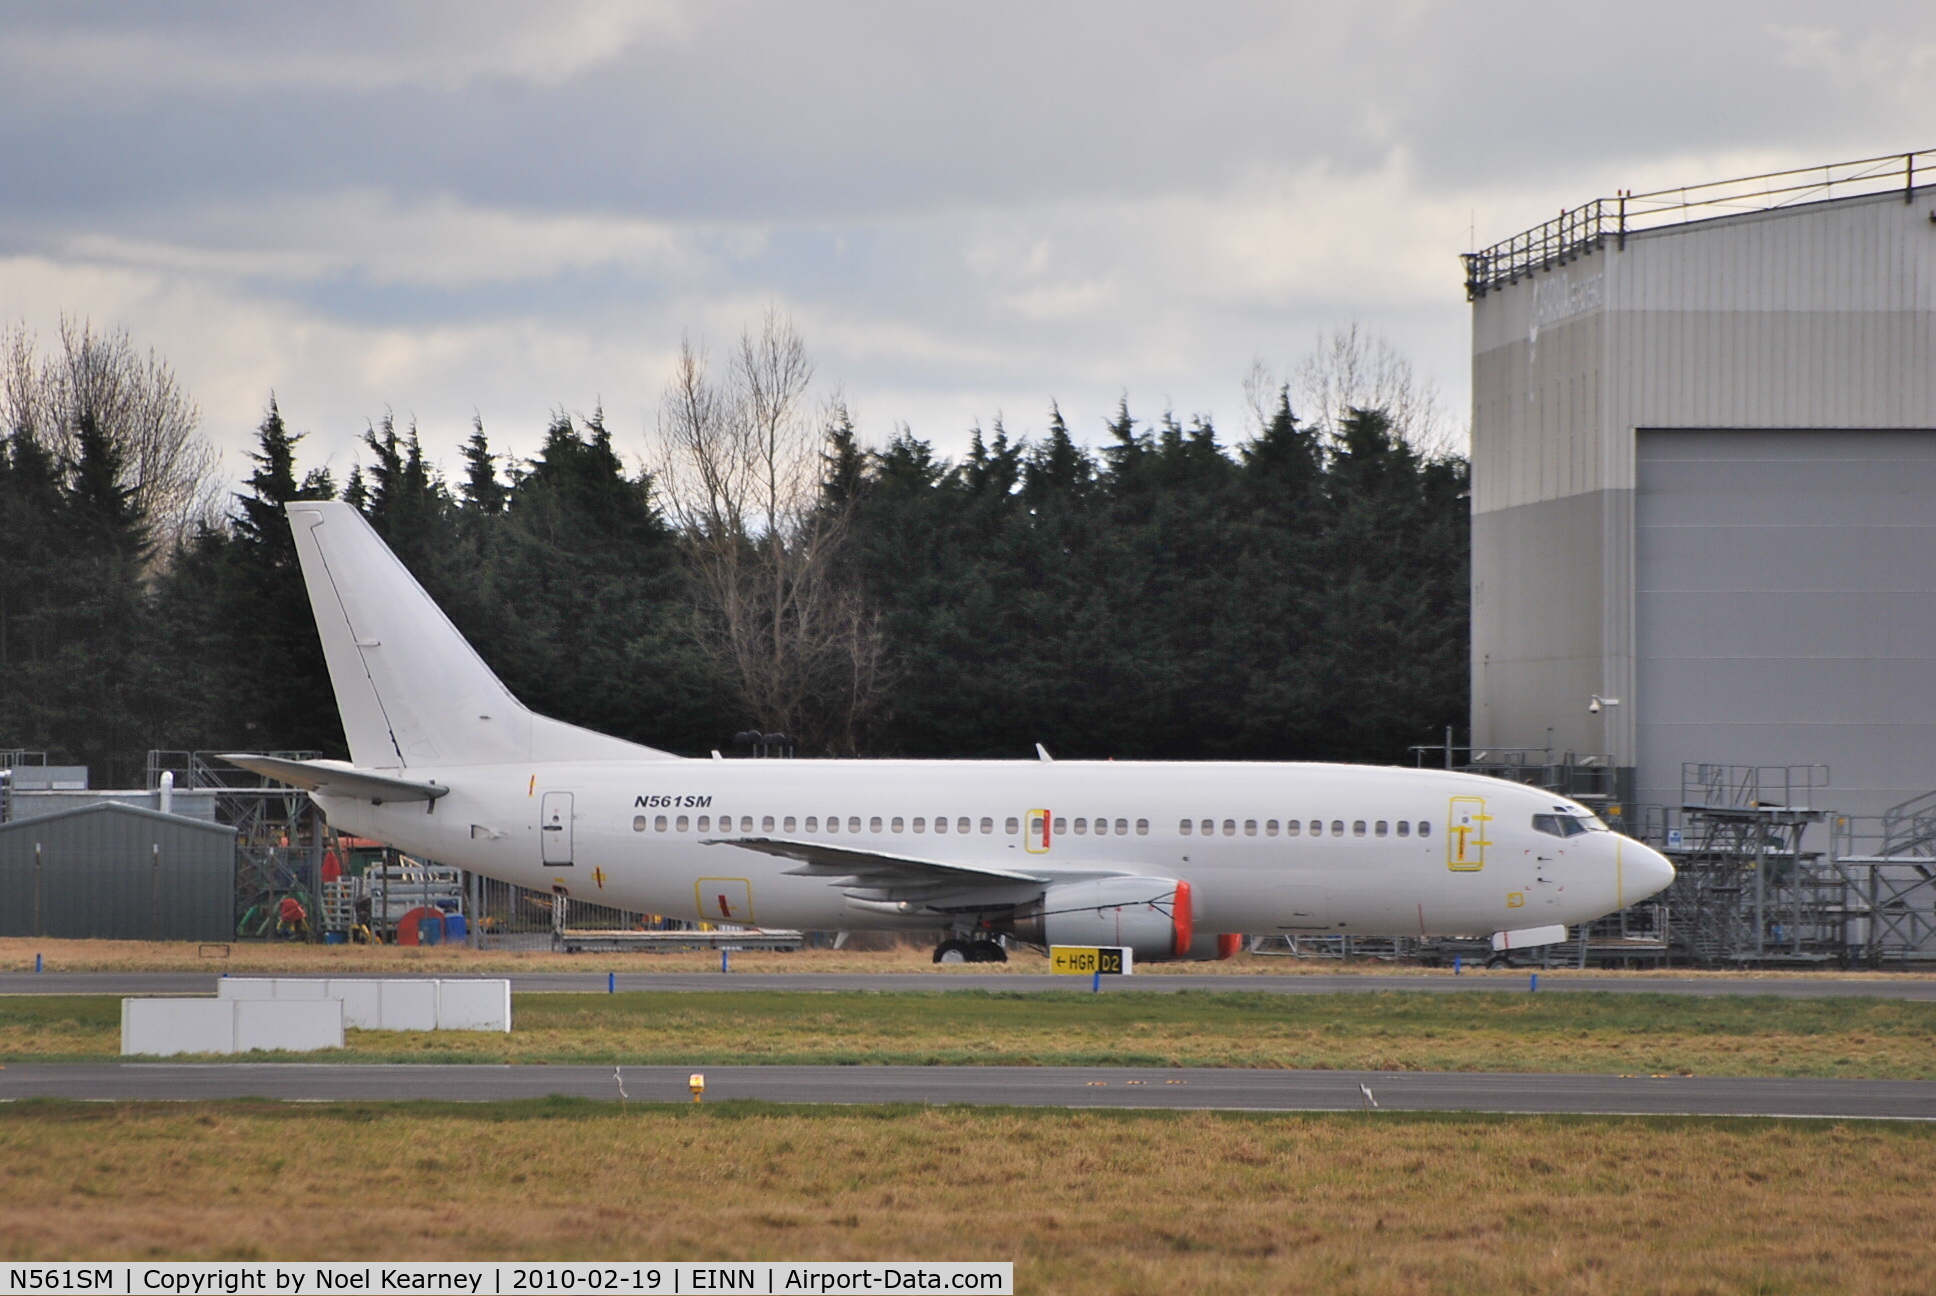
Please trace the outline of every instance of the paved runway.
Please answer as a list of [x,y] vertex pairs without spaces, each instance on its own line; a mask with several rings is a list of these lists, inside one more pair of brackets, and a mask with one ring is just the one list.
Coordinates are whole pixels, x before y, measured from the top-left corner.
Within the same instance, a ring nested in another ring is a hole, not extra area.
[[[732,990],[841,991],[918,991],[985,990],[1013,992],[1087,990],[1089,983],[1082,978],[1026,973],[686,973],[618,972],[618,989],[676,992]],[[1304,994],[1392,991],[1469,992],[1527,992],[1531,973],[1524,970],[1511,972],[1368,974],[1146,975],[1103,979],[1105,992],[1257,992]],[[1548,971],[1539,973],[1539,993],[1591,991],[1709,996],[1746,994],[1801,998],[1861,997],[1936,1001],[1936,977],[1870,978],[1824,976],[1759,978],[1742,976],[1622,977]],[[0,972],[0,994],[213,994],[218,974],[114,972],[52,973]],[[609,967],[583,972],[509,974],[515,992],[603,992]],[[445,975],[504,975],[482,972]]]
[[[1855,1080],[1203,1069],[828,1066],[704,1067],[707,1100],[750,1098],[799,1103],[961,1103],[1051,1107],[1172,1108],[1327,1111],[1360,1109],[1366,1085],[1384,1110],[1526,1113],[1735,1115],[1936,1120],[1936,1082]],[[42,1096],[89,1100],[181,1100],[256,1097],[294,1101],[431,1099],[479,1101],[564,1095],[617,1101],[621,1080],[631,1101],[685,1102],[690,1068],[577,1066],[108,1063],[68,1065],[14,1064],[0,1069],[0,1101]]]

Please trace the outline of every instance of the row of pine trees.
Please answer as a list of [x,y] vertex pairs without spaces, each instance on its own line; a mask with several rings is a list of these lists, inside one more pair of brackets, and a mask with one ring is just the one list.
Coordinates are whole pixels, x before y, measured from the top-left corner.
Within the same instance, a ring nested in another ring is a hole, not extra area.
[[[788,722],[801,755],[1028,758],[1039,741],[1059,758],[1296,759],[1395,762],[1465,718],[1467,691],[1467,467],[1460,457],[1420,453],[1379,409],[1351,409],[1327,432],[1298,421],[1285,394],[1252,438],[1228,449],[1208,422],[1140,424],[1123,405],[1088,449],[1054,415],[1039,439],[976,431],[967,455],[952,461],[905,429],[880,449],[863,448],[843,417],[825,426],[817,469],[826,583],[861,612],[869,650],[806,681]],[[554,417],[535,456],[515,462],[493,453],[480,425],[466,447],[464,476],[447,481],[426,460],[415,433],[380,423],[346,482],[301,464],[301,445],[272,401],[256,433],[252,471],[219,514],[173,532],[145,514],[113,438],[78,426],[58,449],[26,427],[6,429],[0,453],[0,744],[95,767],[97,783],[138,781],[147,749],[346,751],[283,508],[292,499],[341,497],[358,506],[518,697],[542,713],[670,750],[697,755],[774,724],[705,623],[713,609],[695,576],[692,538],[673,526],[655,475],[629,466],[601,417]]]

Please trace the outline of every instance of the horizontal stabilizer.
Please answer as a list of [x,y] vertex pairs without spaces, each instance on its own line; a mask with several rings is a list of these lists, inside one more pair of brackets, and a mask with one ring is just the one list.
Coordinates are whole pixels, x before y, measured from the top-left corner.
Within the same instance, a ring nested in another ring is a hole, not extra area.
[[412,781],[364,771],[335,761],[301,761],[275,757],[244,754],[223,754],[221,759],[264,776],[325,796],[349,797],[378,804],[388,801],[432,801],[450,792],[448,787],[432,782]]

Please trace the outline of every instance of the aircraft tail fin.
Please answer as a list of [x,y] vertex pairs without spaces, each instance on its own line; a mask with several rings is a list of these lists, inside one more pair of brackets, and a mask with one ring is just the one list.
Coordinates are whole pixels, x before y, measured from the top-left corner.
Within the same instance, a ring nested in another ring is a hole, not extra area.
[[678,759],[667,753],[539,716],[518,702],[355,508],[341,501],[296,501],[286,507],[353,762],[359,767],[385,769],[431,766],[613,759]]

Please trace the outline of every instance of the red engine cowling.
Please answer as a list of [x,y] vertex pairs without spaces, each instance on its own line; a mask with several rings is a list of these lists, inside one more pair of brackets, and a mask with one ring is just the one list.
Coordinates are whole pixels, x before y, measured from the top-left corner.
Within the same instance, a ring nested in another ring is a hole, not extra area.
[[1059,884],[1049,887],[1032,911],[1016,915],[1012,929],[1018,938],[1037,945],[1121,946],[1132,949],[1137,962],[1158,962],[1187,956],[1196,940],[1189,882],[1170,878],[1121,877]]
[[1218,961],[1227,959],[1242,951],[1245,939],[1242,934],[1226,933],[1198,932],[1186,954],[1181,957],[1190,961]]

